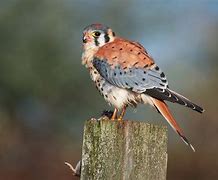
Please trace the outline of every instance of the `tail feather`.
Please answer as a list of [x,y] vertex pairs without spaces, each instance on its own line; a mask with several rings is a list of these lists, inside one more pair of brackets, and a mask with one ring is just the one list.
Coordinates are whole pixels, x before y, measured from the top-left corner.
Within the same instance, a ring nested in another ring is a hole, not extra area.
[[164,101],[153,98],[151,98],[151,99],[153,103],[153,104],[163,116],[168,122],[170,125],[174,130],[174,131],[178,133],[178,134],[185,143],[186,144],[195,152],[195,151],[194,147],[193,147],[185,136],[182,130],[179,126],[174,118],[171,113],[167,105]]
[[200,112],[198,113],[203,113],[204,111],[204,109],[196,104],[190,101],[190,100],[176,92],[168,88],[166,89],[155,88],[151,89],[147,89],[144,93],[152,97],[160,100],[164,100],[169,101],[175,103],[179,103],[177,104],[183,105],[190,108],[195,111]]
[[182,105],[186,106],[200,113],[203,113],[205,110],[203,108],[192,102],[190,100],[183,96],[172,90],[168,89],[171,94],[175,99],[176,100],[175,102]]

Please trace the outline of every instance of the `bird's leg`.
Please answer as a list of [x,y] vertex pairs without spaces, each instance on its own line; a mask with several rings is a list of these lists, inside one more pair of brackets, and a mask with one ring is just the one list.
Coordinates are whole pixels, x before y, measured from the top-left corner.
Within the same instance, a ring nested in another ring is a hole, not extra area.
[[118,119],[118,121],[119,121],[123,120],[124,114],[125,116],[126,108],[128,106],[123,106],[122,112],[121,113]]
[[113,114],[111,118],[111,120],[115,120],[117,116],[118,109],[116,108],[115,107]]

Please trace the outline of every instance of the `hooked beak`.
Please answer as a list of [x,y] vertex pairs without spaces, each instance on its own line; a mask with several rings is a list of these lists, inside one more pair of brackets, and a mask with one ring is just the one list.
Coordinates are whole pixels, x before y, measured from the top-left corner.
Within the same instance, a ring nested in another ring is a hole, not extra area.
[[85,36],[83,36],[83,43],[87,43],[87,40]]
[[90,41],[91,39],[90,35],[86,32],[83,36],[83,42],[84,44]]

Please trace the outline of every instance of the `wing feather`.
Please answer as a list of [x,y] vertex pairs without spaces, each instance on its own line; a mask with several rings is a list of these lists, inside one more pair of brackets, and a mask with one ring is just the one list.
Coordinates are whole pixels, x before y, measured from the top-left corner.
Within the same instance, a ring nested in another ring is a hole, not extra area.
[[98,50],[92,62],[94,67],[95,67],[102,77],[110,83],[118,87],[128,89],[133,91],[137,93],[144,93],[153,97],[160,100],[164,100],[183,105],[188,107],[196,111],[201,113],[204,111],[203,108],[190,101],[190,100],[179,94],[169,89],[167,79],[165,75],[161,70],[154,62],[154,61],[147,53],[143,46],[138,43],[118,38],[112,42],[105,45]]
[[121,88],[131,89],[133,91],[139,93],[143,93],[148,89],[157,88],[162,89],[166,89],[168,82],[160,76],[162,72],[159,69],[159,72],[158,72],[154,70],[156,66],[154,66],[149,69],[132,67],[133,68],[123,69],[121,66],[117,65],[113,67],[108,64],[106,60],[100,60],[99,58],[95,57],[93,61],[94,66],[100,74],[103,77],[109,82],[112,84]]

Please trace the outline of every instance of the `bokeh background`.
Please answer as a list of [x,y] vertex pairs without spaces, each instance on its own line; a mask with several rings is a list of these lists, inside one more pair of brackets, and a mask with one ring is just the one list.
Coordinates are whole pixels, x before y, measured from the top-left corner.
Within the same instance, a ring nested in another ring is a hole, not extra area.
[[[38,179],[45,180],[73,179],[70,170],[64,165],[64,161],[68,161],[75,165],[80,158],[84,121],[94,117],[99,117],[103,109],[111,109],[97,92],[86,69],[81,65],[82,46],[81,42],[83,28],[91,23],[100,22],[112,27],[118,35],[142,43],[161,68],[166,72],[171,88],[188,97],[205,108],[206,112],[202,115],[178,105],[170,104],[173,113],[196,149],[196,153],[192,152],[169,127],[168,164],[168,179],[186,180],[201,179],[218,179],[218,122],[217,117],[218,69],[218,2],[214,0],[207,1],[203,0],[196,1],[182,0],[155,1],[147,0],[125,1],[77,0],[0,0],[0,7],[0,179],[9,180],[13,179],[20,180]],[[126,118],[159,124],[167,125],[164,119],[151,108],[147,106],[140,106],[136,109],[129,109]]]

